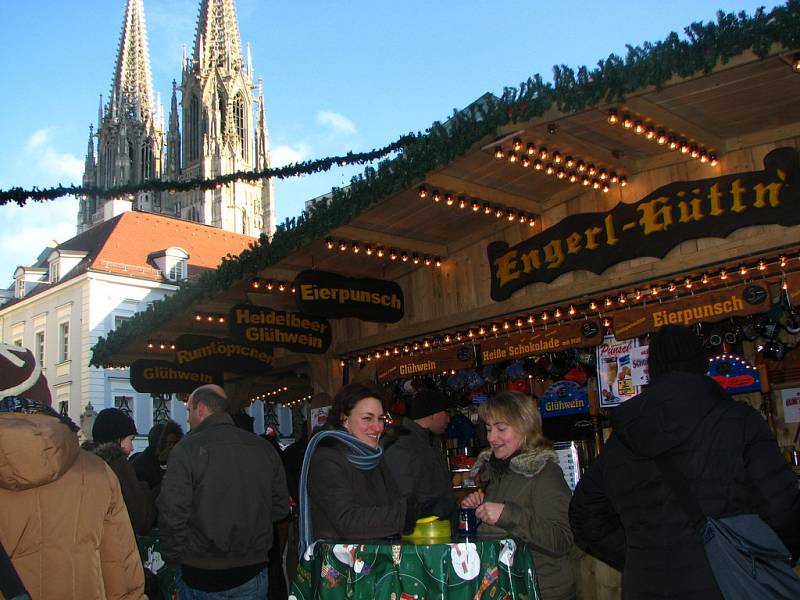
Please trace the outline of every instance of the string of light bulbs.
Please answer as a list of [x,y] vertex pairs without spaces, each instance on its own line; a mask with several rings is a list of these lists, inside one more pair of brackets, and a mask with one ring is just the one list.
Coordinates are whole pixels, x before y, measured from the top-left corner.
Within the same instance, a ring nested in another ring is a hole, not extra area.
[[800,271],[800,256],[790,258],[789,253],[784,253],[777,256],[741,263],[736,267],[725,267],[706,271],[698,275],[674,278],[665,282],[654,282],[643,288],[624,289],[585,301],[545,307],[541,310],[509,317],[498,322],[478,323],[460,328],[456,331],[441,333],[407,342],[347,355],[339,359],[341,368],[351,362],[359,365],[384,358],[397,357],[462,343],[473,342],[485,337],[529,329],[534,330],[536,326],[547,326],[564,321],[598,317],[606,329],[611,329],[612,323],[609,314],[634,304],[677,298],[695,293],[704,286],[711,289],[758,279],[781,277],[781,288],[786,291],[788,287],[785,277],[786,273]]
[[606,194],[609,190],[611,184],[617,184],[623,187],[627,185],[627,178],[618,174],[613,170],[597,166],[582,159],[567,155],[558,150],[550,150],[545,146],[537,146],[532,143],[524,144],[520,137],[514,137],[511,143],[511,150],[504,149],[502,145],[494,146],[493,155],[496,160],[506,160],[511,164],[518,164],[525,168],[531,168],[546,175],[554,176],[558,179],[600,190]]
[[426,266],[441,267],[442,263],[445,259],[441,257],[392,247],[387,249],[384,245],[376,245],[371,243],[358,240],[350,240],[340,239],[338,241],[331,237],[325,238],[325,247],[330,251],[335,251],[346,252],[350,251],[354,254],[360,254],[377,258],[387,258],[392,261],[399,261],[405,263],[410,262],[415,265],[422,264]]
[[607,123],[612,126],[621,125],[622,129],[644,138],[666,148],[671,151],[676,151],[683,155],[713,167],[718,164],[718,157],[701,145],[692,144],[687,140],[667,130],[646,124],[641,120],[636,120],[627,113],[620,115],[616,109],[610,109],[607,114]]
[[486,202],[476,198],[468,198],[463,195],[456,195],[450,192],[444,192],[437,189],[429,190],[427,186],[423,185],[418,188],[418,196],[422,199],[430,198],[435,203],[464,210],[468,208],[475,213],[491,216],[497,219],[505,219],[512,222],[517,221],[521,224],[527,223],[530,227],[534,227],[536,223],[536,215],[494,203]]

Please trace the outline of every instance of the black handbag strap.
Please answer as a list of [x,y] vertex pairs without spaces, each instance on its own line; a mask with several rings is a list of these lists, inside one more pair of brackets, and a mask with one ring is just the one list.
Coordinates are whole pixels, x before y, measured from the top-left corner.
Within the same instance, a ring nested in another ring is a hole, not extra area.
[[6,600],[30,600],[30,596],[26,590],[7,554],[1,543],[0,545],[0,590]]

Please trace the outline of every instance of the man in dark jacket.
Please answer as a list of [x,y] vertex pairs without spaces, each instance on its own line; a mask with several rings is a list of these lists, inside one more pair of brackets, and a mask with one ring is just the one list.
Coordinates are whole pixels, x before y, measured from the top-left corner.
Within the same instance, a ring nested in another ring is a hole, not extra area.
[[684,478],[706,516],[719,517],[756,512],[773,528],[796,558],[800,548],[800,493],[796,478],[783,458],[762,416],[747,404],[730,398],[715,381],[706,376],[707,362],[700,339],[690,330],[681,326],[665,326],[652,338],[649,350],[650,384],[642,393],[615,409],[612,417],[613,433],[600,457],[583,476],[576,489],[570,508],[570,520],[576,544],[592,555],[623,572],[623,598],[705,600],[722,598],[704,552],[701,534],[691,526],[688,517],[654,460],[663,456]]
[[406,416],[402,418],[393,431],[384,437],[385,461],[402,494],[415,496],[422,510],[443,517],[450,517],[456,508],[451,476],[441,445],[440,437],[446,429],[450,419],[447,412],[448,404],[446,397],[438,391],[425,389],[418,392],[407,408]]
[[180,565],[178,580],[179,598],[193,597],[194,591],[205,592],[204,598],[227,597],[234,594],[238,598],[266,598],[268,553],[272,543],[272,522],[288,515],[288,495],[283,467],[275,450],[264,440],[235,426],[228,412],[228,401],[221,387],[207,384],[194,391],[187,402],[188,419],[192,431],[172,449],[158,500],[161,532],[162,554],[167,562]]

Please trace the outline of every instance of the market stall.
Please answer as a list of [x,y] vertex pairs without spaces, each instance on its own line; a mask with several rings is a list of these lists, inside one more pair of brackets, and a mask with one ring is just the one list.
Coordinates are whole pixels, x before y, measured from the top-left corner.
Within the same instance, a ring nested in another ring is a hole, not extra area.
[[[646,384],[646,335],[667,322],[697,326],[714,358],[715,377],[766,414],[789,461],[797,461],[798,390],[800,383],[796,303],[800,294],[799,120],[795,102],[800,93],[799,63],[789,33],[797,16],[777,11],[770,25],[738,21],[726,28],[702,27],[686,45],[658,45],[579,76],[559,69],[556,83],[548,87],[537,80],[500,98],[484,97],[359,179],[255,247],[221,265],[216,274],[175,295],[156,310],[132,320],[94,347],[95,365],[129,365],[138,360],[176,360],[173,345],[182,335],[203,335],[273,351],[273,370],[304,374],[312,393],[332,394],[344,380],[374,379],[399,389],[418,378],[430,378],[455,398],[468,420],[481,396],[514,386],[538,397],[551,436],[563,442],[565,474],[574,486],[581,469],[602,446],[608,412]],[[581,564],[581,598],[618,596],[619,577],[609,568],[585,557]],[[473,449],[472,441],[466,451],[450,452],[455,476]],[[227,386],[252,386],[254,376],[224,377]]]

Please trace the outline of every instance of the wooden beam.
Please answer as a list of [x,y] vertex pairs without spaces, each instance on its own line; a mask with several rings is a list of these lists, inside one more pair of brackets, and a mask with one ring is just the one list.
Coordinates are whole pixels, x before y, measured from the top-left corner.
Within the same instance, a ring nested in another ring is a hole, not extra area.
[[346,239],[358,240],[375,244],[382,244],[388,248],[393,247],[435,256],[445,257],[449,254],[447,245],[433,243],[409,237],[393,235],[380,231],[347,225],[335,228],[331,233],[331,237]]
[[640,96],[626,98],[623,106],[627,109],[652,120],[657,124],[671,131],[680,132],[684,135],[691,138],[711,151],[719,152],[726,148],[726,140],[710,132],[698,124],[685,119]]
[[430,173],[426,178],[426,185],[435,188],[443,188],[443,191],[451,191],[457,193],[463,193],[473,197],[492,202],[496,202],[512,208],[529,212],[540,213],[542,209],[539,201],[530,198],[507,192],[491,187],[471,182],[465,179],[445,174],[441,173]]

